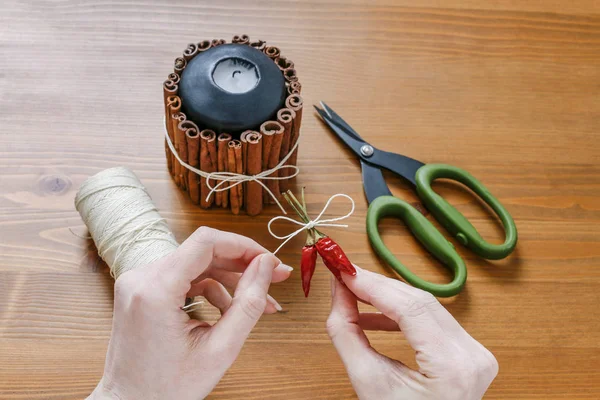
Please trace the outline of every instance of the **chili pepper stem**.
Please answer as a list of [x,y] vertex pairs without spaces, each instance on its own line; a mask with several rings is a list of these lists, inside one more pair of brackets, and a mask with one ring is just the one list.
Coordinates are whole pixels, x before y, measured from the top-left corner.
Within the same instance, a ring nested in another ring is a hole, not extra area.
[[[288,189],[286,199],[292,206],[300,216],[306,224],[310,221],[310,217],[308,215],[305,204],[304,205],[300,203],[291,190]],[[327,237],[327,236],[318,231],[315,227],[309,230],[315,237],[315,242],[323,238]],[[302,198],[304,203],[304,188],[302,188]],[[299,208],[303,213],[303,216],[298,211]]]
[[[286,200],[298,215],[301,218],[303,222],[307,223],[310,221],[308,217],[304,211],[297,208],[295,204],[291,199],[288,193],[283,193],[283,195]],[[287,191],[290,193],[292,192]]]

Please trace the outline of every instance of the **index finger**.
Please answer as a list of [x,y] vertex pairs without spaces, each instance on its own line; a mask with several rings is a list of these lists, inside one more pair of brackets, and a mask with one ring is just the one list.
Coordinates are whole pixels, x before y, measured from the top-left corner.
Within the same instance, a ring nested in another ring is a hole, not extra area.
[[242,272],[252,260],[260,254],[269,253],[266,249],[253,240],[244,236],[207,227],[200,227],[191,235],[181,245],[175,252],[171,254],[170,267],[162,272],[167,277],[183,283],[187,286],[207,270],[212,265],[217,265],[229,270]]
[[363,269],[356,267],[357,275],[353,276],[342,274],[345,284],[356,296],[371,304],[388,317],[398,323],[408,342],[416,351],[430,352],[434,351],[438,352],[444,348],[450,336],[454,336],[460,331],[465,332],[460,325],[437,300],[434,296],[426,292],[403,283]]

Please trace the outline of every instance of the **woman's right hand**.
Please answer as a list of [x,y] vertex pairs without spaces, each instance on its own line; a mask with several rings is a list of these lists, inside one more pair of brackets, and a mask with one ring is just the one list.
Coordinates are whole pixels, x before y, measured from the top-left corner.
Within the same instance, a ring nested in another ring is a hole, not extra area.
[[[469,335],[433,295],[403,283],[357,267],[357,276],[342,274],[345,286],[332,277],[332,310],[327,322],[328,333],[348,373],[353,386],[360,399],[437,399],[460,400],[481,399],[498,372],[498,364],[493,354]],[[418,370],[413,370],[401,362],[384,356],[371,347],[363,330],[401,330],[408,343],[415,351]],[[382,313],[358,313],[357,299],[372,305]]]

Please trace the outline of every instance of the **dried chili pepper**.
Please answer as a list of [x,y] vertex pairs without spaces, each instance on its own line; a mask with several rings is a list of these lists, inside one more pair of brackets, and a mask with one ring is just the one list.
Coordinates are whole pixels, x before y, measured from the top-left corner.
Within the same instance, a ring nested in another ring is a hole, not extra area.
[[[356,270],[342,249],[336,242],[313,227],[308,230],[308,236],[305,245],[302,249],[301,266],[301,272],[302,284],[305,295],[307,298],[310,288],[310,282],[315,270],[317,254],[321,256],[325,265],[338,280],[343,283],[341,272],[352,276],[356,275]],[[282,194],[302,220],[308,224],[310,220],[308,216],[304,199],[304,189],[302,192],[302,204],[298,201],[291,191]]]
[[305,297],[308,297],[310,286],[311,279],[314,273],[316,264],[317,254],[317,248],[313,245],[306,245],[302,248],[301,267],[301,271],[302,285]]
[[316,242],[315,246],[324,263],[330,270],[334,269],[353,276],[356,275],[356,270],[339,245],[329,237],[323,237]]

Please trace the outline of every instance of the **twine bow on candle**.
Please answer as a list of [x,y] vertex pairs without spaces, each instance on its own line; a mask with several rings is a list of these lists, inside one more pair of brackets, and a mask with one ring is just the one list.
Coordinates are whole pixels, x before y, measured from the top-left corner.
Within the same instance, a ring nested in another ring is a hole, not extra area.
[[[299,146],[299,140],[295,144],[284,158],[274,167],[255,175],[251,175],[239,174],[231,172],[206,172],[196,168],[186,163],[180,158],[165,128],[165,136],[167,144],[173,154],[181,165],[187,169],[207,179],[207,185],[210,190],[206,198],[208,200],[214,193],[226,191],[244,182],[254,181],[261,185],[272,198],[285,215],[287,213],[277,197],[261,180],[281,180],[290,179],[298,175],[301,170],[295,165],[284,165]],[[277,171],[290,168],[293,172],[286,176],[278,176]],[[213,186],[211,180],[221,181]]]
[[[352,215],[355,209],[355,204],[352,198],[345,194],[339,193],[330,197],[322,210],[316,218],[305,223],[285,216],[277,216],[271,219],[268,224],[268,231],[273,237],[280,240],[284,240],[273,253],[274,255],[289,241],[304,230],[309,230],[318,227],[340,227],[347,228],[348,224],[337,224],[333,223],[347,218]],[[339,217],[321,220],[321,218],[324,214],[333,200],[338,197],[343,197],[348,199],[351,203],[351,210],[346,215]],[[284,236],[280,236],[274,233],[271,226],[274,222],[279,220],[284,220],[301,226],[302,227],[293,232]]]

